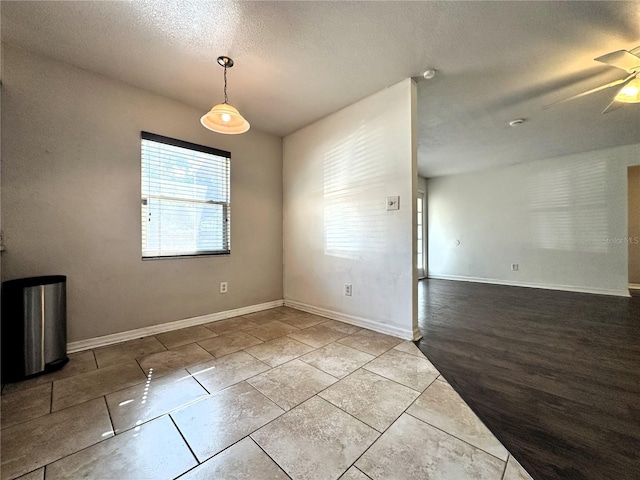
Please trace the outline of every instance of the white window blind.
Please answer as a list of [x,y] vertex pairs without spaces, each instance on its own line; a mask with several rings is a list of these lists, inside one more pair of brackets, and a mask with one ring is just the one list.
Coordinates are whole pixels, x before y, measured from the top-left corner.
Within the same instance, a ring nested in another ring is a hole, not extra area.
[[141,133],[141,200],[142,258],[152,258],[226,254],[230,254],[230,153],[223,151],[145,132]]

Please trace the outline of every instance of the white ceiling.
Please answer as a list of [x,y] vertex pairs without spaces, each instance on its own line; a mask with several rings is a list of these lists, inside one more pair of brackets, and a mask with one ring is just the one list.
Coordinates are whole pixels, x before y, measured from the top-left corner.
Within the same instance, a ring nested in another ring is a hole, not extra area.
[[[544,105],[625,76],[623,71],[593,62],[593,58],[618,49],[632,49],[640,44],[640,2],[524,2],[435,2],[226,2],[141,0],[130,2],[34,2],[1,2],[2,40],[186,103],[205,111],[222,100],[222,70],[214,60],[220,55],[230,55],[236,64],[229,72],[229,100],[257,129],[283,136],[371,94],[408,77],[416,77],[418,92],[419,169],[422,176],[435,176],[640,142],[640,103],[601,116],[614,92],[604,91],[542,111]],[[427,81],[420,76],[427,67],[439,70],[435,79]],[[521,127],[507,127],[507,121],[521,117],[527,120]]]

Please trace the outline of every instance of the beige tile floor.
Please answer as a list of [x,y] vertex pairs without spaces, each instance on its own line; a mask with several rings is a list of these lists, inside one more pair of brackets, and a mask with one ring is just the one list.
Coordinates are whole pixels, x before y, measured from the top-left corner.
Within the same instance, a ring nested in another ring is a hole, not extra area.
[[153,479],[258,479],[361,480],[374,479],[524,480],[531,479],[413,343],[285,307],[265,311],[70,355],[70,362],[58,372],[3,387],[0,414],[1,479],[49,480],[78,478],[132,480]]

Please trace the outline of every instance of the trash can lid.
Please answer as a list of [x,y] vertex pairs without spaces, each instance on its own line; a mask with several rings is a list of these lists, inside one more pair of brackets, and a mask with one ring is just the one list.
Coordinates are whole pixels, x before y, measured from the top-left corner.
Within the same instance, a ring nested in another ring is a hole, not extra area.
[[3,288],[24,288],[36,286],[43,285],[66,282],[66,276],[62,275],[51,275],[49,276],[45,276],[33,277],[17,279],[10,280],[3,282]]

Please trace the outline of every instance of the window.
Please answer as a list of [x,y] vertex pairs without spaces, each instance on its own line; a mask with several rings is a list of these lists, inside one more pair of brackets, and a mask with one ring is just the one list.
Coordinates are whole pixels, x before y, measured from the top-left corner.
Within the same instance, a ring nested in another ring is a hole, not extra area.
[[424,253],[424,213],[424,194],[420,191],[418,194],[416,207],[417,215],[417,236],[416,240],[417,246],[417,254],[416,258],[419,278],[424,278],[424,263],[425,258]]
[[212,148],[143,132],[141,136],[141,197],[142,259],[154,258],[230,254],[230,153]]

